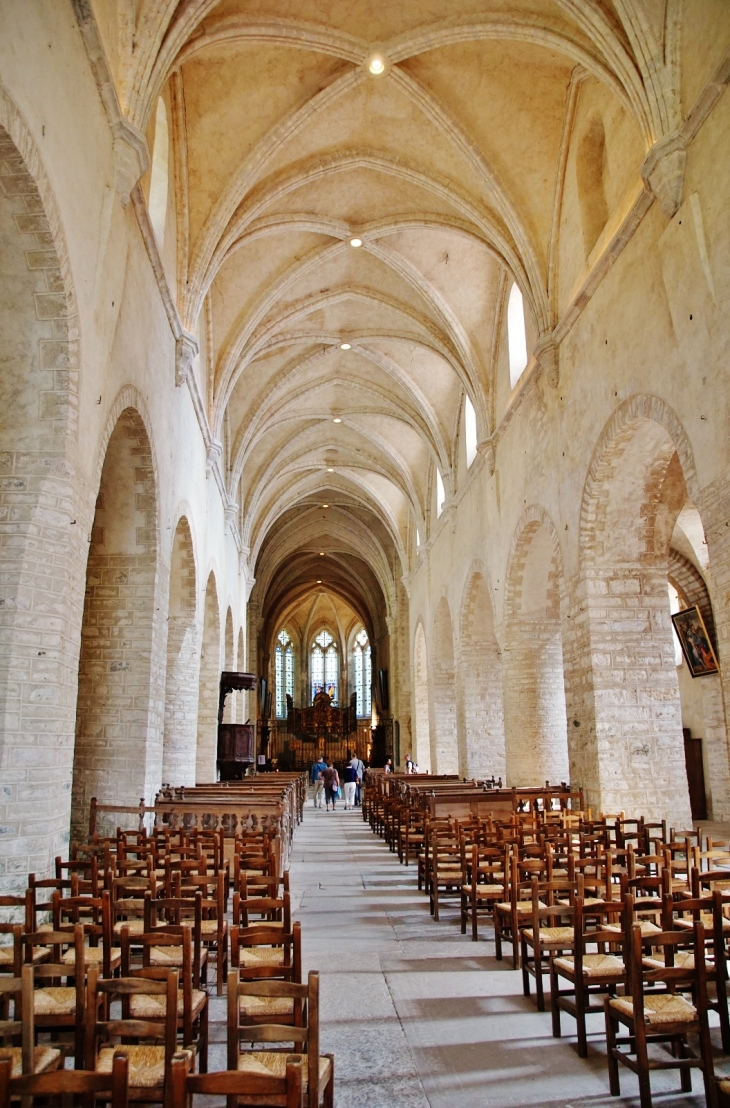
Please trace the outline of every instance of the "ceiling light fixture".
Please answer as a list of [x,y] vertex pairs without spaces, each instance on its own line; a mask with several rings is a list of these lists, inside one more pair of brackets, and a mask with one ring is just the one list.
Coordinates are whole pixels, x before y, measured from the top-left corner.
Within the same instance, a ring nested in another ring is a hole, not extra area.
[[324,556],[324,552],[319,552],[319,556]]
[[324,509],[329,508],[329,504],[327,503],[323,503],[322,506]]
[[334,472],[334,468],[328,467],[327,472],[332,473]]
[[322,580],[320,579],[318,579],[316,583],[318,584],[322,584]]
[[371,74],[378,77],[384,73],[386,66],[385,60],[380,53],[375,53],[370,56],[368,63],[368,69]]
[[346,351],[351,349],[351,344],[348,342],[344,342],[340,344],[340,349]]
[[354,248],[360,248],[363,244],[362,238],[357,237],[353,237],[349,239],[349,244]]
[[334,417],[333,420],[334,423],[337,424],[341,423],[342,421],[340,417]]

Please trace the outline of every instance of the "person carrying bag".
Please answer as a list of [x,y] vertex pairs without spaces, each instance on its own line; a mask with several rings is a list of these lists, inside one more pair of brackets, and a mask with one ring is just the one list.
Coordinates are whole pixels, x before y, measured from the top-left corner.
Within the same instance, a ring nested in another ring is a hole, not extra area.
[[325,796],[326,810],[330,811],[330,801],[332,805],[332,812],[336,807],[336,800],[340,794],[340,785],[338,772],[330,762],[323,775],[325,790]]

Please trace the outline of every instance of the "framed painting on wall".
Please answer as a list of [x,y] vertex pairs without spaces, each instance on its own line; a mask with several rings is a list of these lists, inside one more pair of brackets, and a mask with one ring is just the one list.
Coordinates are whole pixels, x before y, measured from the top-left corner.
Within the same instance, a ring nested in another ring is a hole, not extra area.
[[719,672],[719,665],[698,606],[694,606],[672,615],[674,626],[678,636],[683,653],[692,677],[708,676]]

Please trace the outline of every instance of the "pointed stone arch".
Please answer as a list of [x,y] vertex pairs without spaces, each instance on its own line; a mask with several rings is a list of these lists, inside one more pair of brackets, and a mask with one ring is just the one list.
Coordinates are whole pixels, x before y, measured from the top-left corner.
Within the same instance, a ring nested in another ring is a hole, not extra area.
[[457,732],[455,656],[453,625],[447,598],[442,595],[437,605],[433,623],[432,640],[430,695],[431,741],[431,768],[434,773],[457,773],[459,768]]
[[87,582],[81,638],[72,806],[72,833],[84,833],[92,796],[106,803],[135,803],[142,797],[151,802],[161,781],[164,687],[162,620],[159,613],[157,491],[151,444],[145,423],[137,408],[124,405],[128,395],[121,393],[112,410],[110,434],[104,436],[104,450],[86,571]]
[[28,871],[47,875],[57,853],[65,854],[68,844],[79,644],[90,511],[88,488],[78,467],[77,448],[80,338],[76,299],[59,209],[34,138],[20,112],[0,84],[0,279],[13,293],[0,298],[0,474],[0,724],[0,778],[4,786],[0,806],[0,891],[12,892]]
[[[579,545],[582,578],[574,602],[573,624],[575,639],[571,669],[572,762],[575,776],[589,789],[590,802],[609,811],[616,805],[641,811],[649,818],[670,818],[676,825],[691,818],[683,750],[681,707],[674,653],[667,589],[671,535],[678,515],[688,498],[696,502],[697,476],[690,441],[675,413],[660,397],[638,393],[618,407],[599,436],[587,473],[581,506]],[[727,778],[727,751],[723,775]]]
[[207,580],[204,601],[202,639],[200,655],[196,770],[196,782],[201,783],[216,781],[217,729],[219,687],[221,668],[221,625],[217,583],[215,574],[211,569]]
[[473,563],[468,574],[463,596],[459,626],[457,685],[457,714],[459,745],[459,772],[463,777],[506,776],[503,695],[502,654],[495,634],[493,609],[486,568],[480,563]]
[[170,579],[167,636],[167,656],[162,774],[162,781],[177,786],[195,784],[198,699],[199,634],[197,612],[196,568],[192,534],[187,516],[181,514],[175,528],[170,559]]
[[421,771],[430,772],[431,766],[430,721],[427,643],[423,624],[420,620],[417,625],[414,640],[414,680],[413,684],[414,706],[413,710],[415,758]]
[[548,513],[539,504],[526,509],[517,525],[512,541],[506,581],[504,652],[503,663],[507,782],[511,785],[535,785],[547,780],[557,782],[568,779],[568,757],[561,618],[562,558],[556,530]]

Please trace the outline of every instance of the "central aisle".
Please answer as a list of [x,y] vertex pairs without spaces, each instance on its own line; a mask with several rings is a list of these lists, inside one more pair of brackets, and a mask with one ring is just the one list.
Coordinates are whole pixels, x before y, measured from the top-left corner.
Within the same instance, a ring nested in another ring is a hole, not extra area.
[[[603,1039],[596,1035],[587,1060],[578,1059],[573,1037],[561,1041],[552,1039],[549,1013],[540,1014],[522,994],[520,974],[495,961],[493,943],[461,937],[456,910],[446,909],[439,924],[430,919],[426,898],[418,892],[415,867],[404,868],[355,812],[314,810],[309,800],[304,821],[296,830],[291,867],[292,912],[302,922],[304,969],[319,968],[321,979],[322,1050],[336,1054],[336,1108],[463,1108],[535,1106],[559,1108],[590,1104],[594,1108],[636,1105],[637,1080],[625,1070],[621,1077],[625,1099],[609,1097]],[[696,1096],[664,1095],[657,1100],[658,1108],[704,1105],[699,1075],[692,1076]],[[676,1089],[677,1075],[655,1074],[652,1088]],[[603,1017],[592,1017],[594,1030],[600,1031]]]

